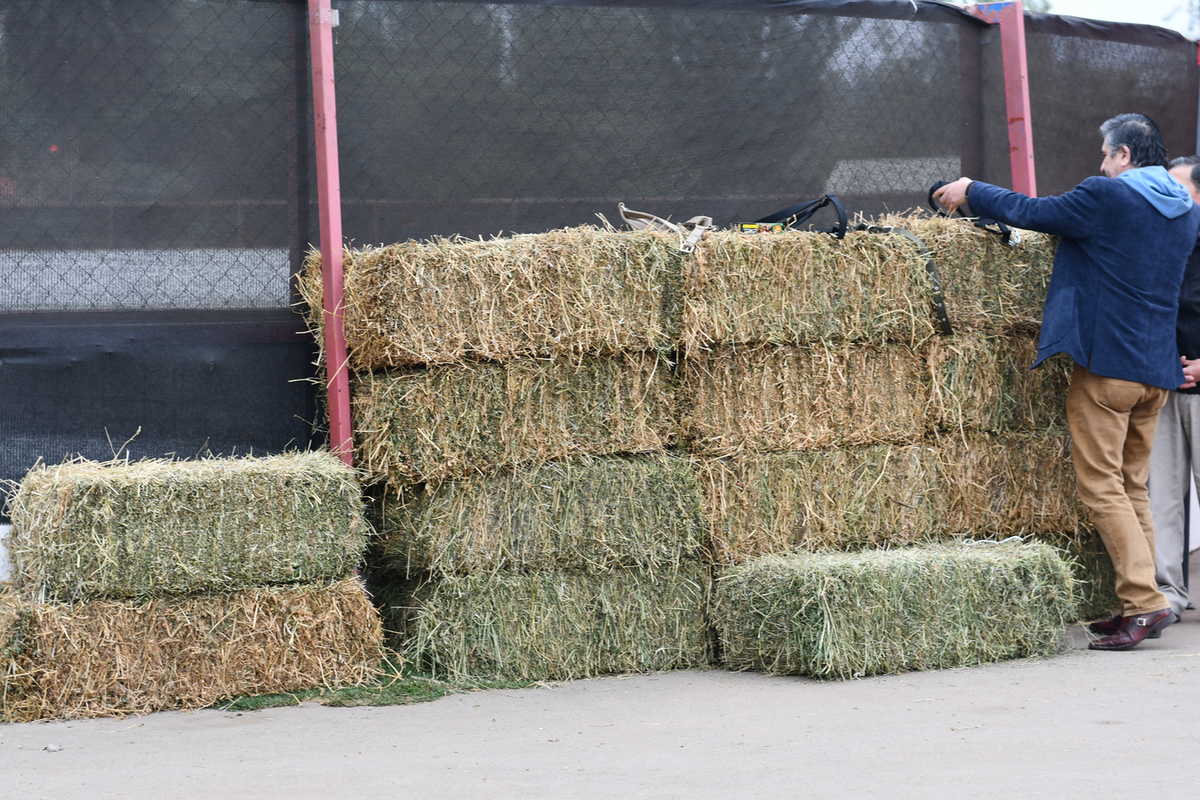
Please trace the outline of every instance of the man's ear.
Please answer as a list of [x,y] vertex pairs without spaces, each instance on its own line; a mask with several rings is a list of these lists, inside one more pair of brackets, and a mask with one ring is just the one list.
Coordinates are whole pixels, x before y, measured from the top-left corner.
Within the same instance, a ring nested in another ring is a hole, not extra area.
[[1120,145],[1118,149],[1118,154],[1122,157],[1122,161],[1127,162],[1131,162],[1132,160],[1131,151],[1128,145]]

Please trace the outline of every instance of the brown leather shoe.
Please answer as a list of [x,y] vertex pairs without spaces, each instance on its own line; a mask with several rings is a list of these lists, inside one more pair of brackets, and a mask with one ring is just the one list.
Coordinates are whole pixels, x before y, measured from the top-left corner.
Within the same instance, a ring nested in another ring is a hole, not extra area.
[[[1110,618],[1090,623],[1087,627],[1088,631],[1099,636],[1110,636],[1118,632],[1121,628],[1122,623],[1125,618],[1118,614]],[[1163,628],[1180,621],[1180,616],[1172,611],[1170,622],[1150,632],[1145,638],[1156,639],[1161,637]]]
[[1108,636],[1117,633],[1121,628],[1124,618],[1119,614],[1110,618],[1103,620],[1090,623],[1087,627],[1088,631],[1099,636]]
[[1116,633],[1099,638],[1089,644],[1089,649],[1100,650],[1130,650],[1154,633],[1159,633],[1173,621],[1174,615],[1170,608],[1153,612],[1122,618],[1122,625]]

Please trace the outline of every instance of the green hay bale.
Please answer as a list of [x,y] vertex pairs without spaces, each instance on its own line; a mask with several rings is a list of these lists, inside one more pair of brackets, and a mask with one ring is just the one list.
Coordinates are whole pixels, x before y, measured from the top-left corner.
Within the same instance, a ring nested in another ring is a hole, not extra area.
[[565,680],[612,673],[653,671],[703,666],[709,662],[710,642],[705,613],[710,585],[706,570],[696,564],[672,573],[612,572],[601,575],[574,573],[501,574],[447,577],[421,587],[407,612],[405,658],[439,677],[528,680]]
[[936,426],[947,431],[1029,432],[1066,429],[1065,403],[1072,363],[1066,359],[1052,359],[1035,370],[1028,369],[1036,355],[1036,340],[1030,336],[988,336],[965,334],[931,341],[928,357],[932,385],[931,412]]
[[[679,330],[678,298],[682,257],[675,237],[662,234],[610,232],[588,226],[484,241],[446,238],[345,251],[344,325],[352,369],[361,371],[408,365],[450,363],[471,359],[504,360],[534,356],[556,357],[672,347]],[[310,324],[315,332],[321,329],[322,286],[320,253],[311,252],[297,283],[308,305]]]
[[881,346],[815,342],[805,347],[773,346],[744,349],[725,348],[689,355],[682,364],[680,397],[685,404],[681,429],[691,451],[711,455],[729,455],[750,451],[785,451],[918,440],[929,427],[929,378],[924,358],[903,345]]
[[717,345],[770,344],[796,344],[827,340],[845,340],[880,344],[889,341],[917,345],[936,333],[930,307],[932,291],[924,260],[913,243],[897,235],[851,233],[840,241],[824,233],[794,232],[766,235],[750,235],[727,231],[712,231],[699,243],[684,276],[682,344],[689,353]]
[[714,617],[725,663],[730,669],[841,678],[970,665],[1006,659],[1048,655],[1060,649],[1065,625],[1072,619],[1075,606],[1070,570],[1052,547],[1038,544],[993,544],[947,545],[880,551],[767,556],[727,571],[715,584]]
[[361,558],[370,529],[363,516],[360,486],[353,471],[332,455],[322,452],[301,452],[263,458],[94,462],[80,459],[54,466],[38,465],[24,477],[9,502],[14,526],[9,540],[18,588],[28,597],[66,601],[100,598],[135,598],[229,591],[254,585],[309,582],[343,577],[352,571]]
[[767,454],[750,454],[724,459],[696,459],[715,562],[737,563],[758,555],[798,549],[815,550],[902,545],[962,536],[1057,535],[1086,529],[1086,514],[1077,500],[1066,435],[976,434],[966,437],[945,437],[924,443]]
[[997,235],[977,228],[969,220],[934,217],[924,212],[880,217],[878,224],[901,226],[919,237],[930,250],[941,278],[948,313],[956,332],[980,332],[992,334],[1037,334],[1057,243],[1056,237],[1029,231],[1019,231],[1021,242],[1018,246],[1005,246]]
[[[73,605],[25,603],[12,596],[0,598],[0,719],[19,721],[142,714],[165,709],[202,708],[233,695],[272,693],[364,683],[374,677],[382,656],[382,633],[378,615],[355,578],[331,584],[248,589],[227,594],[134,601],[97,600]],[[13,620],[20,620],[21,630],[14,631]]]
[[1120,603],[1115,593],[1115,574],[1111,560],[1102,541],[1095,531],[1086,530],[1072,533],[1040,535],[1036,538],[1055,547],[1070,566],[1076,582],[1077,607],[1076,618],[1082,620],[1092,620],[1108,617],[1120,611]]
[[475,364],[434,368],[413,373],[364,375],[355,382],[353,405],[359,464],[375,481],[386,479],[395,486],[479,474],[510,465],[578,456],[661,450],[671,444],[677,427],[675,386],[669,361],[654,353],[637,353],[568,361],[517,361],[506,364]]
[[508,470],[446,483],[384,503],[381,560],[390,569],[408,574],[425,571],[443,574],[562,570],[605,571],[621,568],[676,571],[683,562],[696,559],[705,542],[706,528],[701,510],[700,489],[689,460],[664,454],[642,456],[588,457]]

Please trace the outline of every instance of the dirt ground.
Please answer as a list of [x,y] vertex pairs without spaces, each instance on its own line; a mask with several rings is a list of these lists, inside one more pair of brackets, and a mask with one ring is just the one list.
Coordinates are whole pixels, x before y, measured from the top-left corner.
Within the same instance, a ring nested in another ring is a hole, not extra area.
[[240,713],[211,710],[112,720],[0,725],[0,796],[7,798],[312,798],[371,797],[470,798],[1002,798],[1194,797],[1196,790],[1195,755],[1200,736],[1200,612],[1190,612],[1159,639],[1127,653],[1089,652],[1081,629],[1071,631],[1071,650],[1052,659],[839,682],[710,671],[692,671],[590,680],[528,689],[466,693],[419,705],[345,709],[313,705]]

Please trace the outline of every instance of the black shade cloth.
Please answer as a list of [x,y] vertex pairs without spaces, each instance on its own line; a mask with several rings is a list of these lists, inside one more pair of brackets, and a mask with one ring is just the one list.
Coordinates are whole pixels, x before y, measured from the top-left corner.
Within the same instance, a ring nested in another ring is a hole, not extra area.
[[136,435],[126,450],[132,457],[154,457],[169,453],[189,458],[206,451],[222,454],[276,452],[287,447],[308,448],[315,412],[313,387],[307,382],[314,356],[311,337],[298,333],[304,327],[293,313],[283,310],[272,312],[199,311],[17,314],[0,315],[0,420],[0,439],[7,478],[14,478],[39,458],[53,463],[75,453],[102,459],[114,457],[113,449]]
[[[491,235],[590,223],[622,202],[676,219],[708,214],[721,223],[754,220],[799,198],[838,194],[852,215],[920,207],[929,184],[965,174],[1007,186],[1010,182],[1000,43],[996,29],[945,3],[898,0],[636,0],[532,0],[493,5],[464,0],[339,0],[335,47],[344,229],[352,243],[388,242],[437,234]],[[316,393],[309,383],[312,344],[287,306],[296,299],[290,278],[317,239],[306,12],[302,0],[7,0],[0,8],[0,408],[0,478],[17,479],[38,457],[53,461],[75,452],[102,459],[140,426],[134,455],[265,452],[308,443]],[[1099,122],[1120,111],[1144,111],[1159,120],[1173,154],[1191,152],[1195,138],[1197,75],[1194,45],[1161,29],[1031,15],[1027,32],[1040,192],[1063,191],[1096,170]]]

